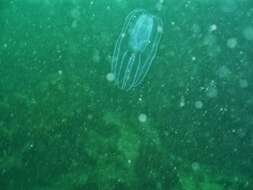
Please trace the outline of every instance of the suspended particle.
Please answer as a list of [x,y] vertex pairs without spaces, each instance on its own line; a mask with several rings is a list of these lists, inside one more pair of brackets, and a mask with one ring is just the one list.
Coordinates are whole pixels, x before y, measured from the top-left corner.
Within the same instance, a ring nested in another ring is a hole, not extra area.
[[113,73],[109,73],[106,75],[106,79],[110,82],[113,82],[115,78]]
[[143,123],[147,121],[147,115],[143,113],[139,114],[138,118],[139,122]]

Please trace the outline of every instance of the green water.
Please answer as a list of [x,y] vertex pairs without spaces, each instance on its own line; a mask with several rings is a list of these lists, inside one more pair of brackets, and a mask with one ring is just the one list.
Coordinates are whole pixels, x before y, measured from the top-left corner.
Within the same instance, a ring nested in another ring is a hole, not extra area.
[[[253,0],[166,0],[162,1],[148,0],[23,0],[0,0],[0,190],[253,190]],[[136,8],[143,8],[160,17],[164,22],[163,34],[157,55],[146,78],[137,88],[127,92],[119,89],[111,82],[107,80],[115,44],[127,15]]]

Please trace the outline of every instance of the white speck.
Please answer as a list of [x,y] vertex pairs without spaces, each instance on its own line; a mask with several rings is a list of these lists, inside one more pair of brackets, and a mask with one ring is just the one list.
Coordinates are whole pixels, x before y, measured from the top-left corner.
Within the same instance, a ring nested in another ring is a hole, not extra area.
[[130,159],[127,161],[129,165],[130,163],[131,165],[132,161]]
[[192,58],[192,61],[196,61],[196,57],[194,55]]
[[231,48],[232,49],[236,47],[237,45],[237,39],[235,38],[229,38],[227,41],[227,47]]
[[198,171],[200,168],[200,164],[197,162],[193,162],[191,166],[192,166],[192,170],[194,171]]
[[110,11],[112,9],[110,8],[112,7],[108,6],[107,5],[106,10]]
[[195,104],[195,108],[197,109],[201,109],[203,106],[203,102],[201,101],[196,101]]
[[218,110],[222,113],[229,111],[228,110],[228,108],[224,107],[222,107]]
[[147,118],[147,115],[143,113],[139,114],[138,118],[139,122],[143,122],[142,123],[146,122]]
[[180,107],[184,107],[185,105],[185,100],[184,96],[181,96],[179,105]]
[[58,70],[58,74],[61,75],[63,74],[63,71],[62,70]]
[[109,73],[106,75],[106,79],[110,82],[114,81],[115,77],[113,73]]
[[34,146],[34,144],[32,142],[29,146],[29,148],[33,148]]
[[249,26],[247,27],[243,30],[243,35],[246,40],[252,41],[253,39],[253,27]]
[[212,32],[217,30],[217,25],[213,24],[209,27],[209,31]]
[[121,38],[123,38],[127,35],[124,33],[123,33],[121,34]]
[[160,11],[161,11],[161,10],[163,6],[164,0],[159,0],[157,4],[156,5],[157,10]]
[[245,79],[240,79],[239,82],[240,87],[243,88],[247,88],[248,86],[248,81]]
[[162,33],[163,31],[163,27],[162,26],[158,26],[157,28],[157,32]]
[[9,47],[8,46],[7,43],[4,43],[3,46],[5,48]]
[[213,98],[217,97],[218,93],[217,87],[216,86],[215,81],[212,80],[209,84],[207,88],[206,89],[206,93],[207,97],[212,98]]

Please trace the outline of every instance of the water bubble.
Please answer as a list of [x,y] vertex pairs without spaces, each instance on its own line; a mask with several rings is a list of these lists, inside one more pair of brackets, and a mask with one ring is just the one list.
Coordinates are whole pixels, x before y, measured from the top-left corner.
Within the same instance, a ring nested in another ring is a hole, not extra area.
[[209,31],[212,32],[217,30],[217,25],[213,24],[209,27]]
[[163,27],[162,26],[158,26],[157,28],[157,32],[162,33],[163,31]]
[[248,81],[245,79],[240,79],[239,82],[240,87],[243,88],[247,88],[248,86]]
[[121,38],[123,38],[127,35],[124,33],[123,33],[121,34]]
[[208,88],[207,92],[207,96],[210,98],[214,98],[217,97],[218,92],[216,87],[210,87],[212,88]]
[[161,10],[163,6],[164,0],[159,0],[156,5],[156,9],[159,11],[161,11]]
[[58,70],[58,74],[61,75],[63,74],[63,71],[62,70]]
[[110,82],[114,81],[115,77],[113,73],[109,73],[106,75],[106,79]]
[[207,97],[212,98],[213,98],[217,97],[218,93],[218,92],[215,82],[212,80],[209,84],[207,88],[206,89],[206,93]]
[[195,108],[197,109],[201,109],[203,106],[203,102],[199,100],[200,101],[196,101],[195,104]]
[[179,105],[180,107],[184,107],[185,105],[185,100],[184,96],[181,96]]
[[231,48],[232,49],[236,47],[237,45],[237,39],[235,38],[229,38],[227,41],[227,47]]
[[143,113],[139,114],[138,118],[139,122],[143,122],[142,123],[146,122],[147,118],[147,115]]
[[107,11],[110,11],[111,9],[110,5],[109,7],[108,5],[106,8]]
[[198,171],[200,168],[200,164],[197,162],[193,162],[191,166],[192,166],[192,170],[194,171]]

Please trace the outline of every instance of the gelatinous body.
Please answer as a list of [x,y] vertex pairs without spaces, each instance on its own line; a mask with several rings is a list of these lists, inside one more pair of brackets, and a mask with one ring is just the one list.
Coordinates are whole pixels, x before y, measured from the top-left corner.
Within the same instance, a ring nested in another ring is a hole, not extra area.
[[120,88],[125,90],[129,90],[139,85],[143,80],[148,72],[153,61],[157,53],[159,43],[160,43],[163,25],[161,19],[151,14],[146,11],[141,9],[138,9],[133,11],[128,15],[126,19],[122,30],[117,40],[114,51],[112,60],[111,71],[114,76],[115,84]]

